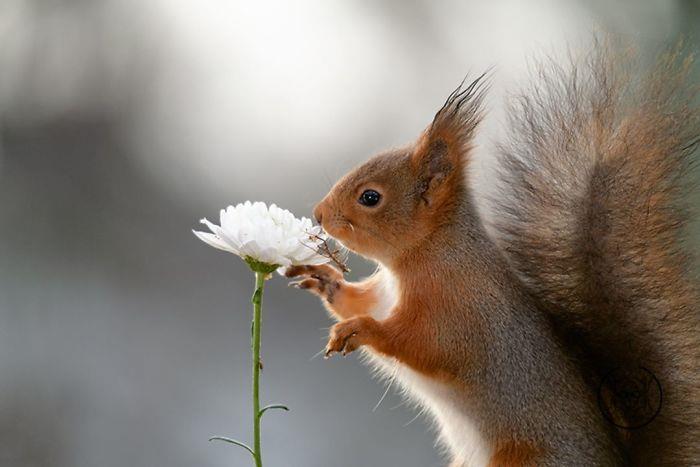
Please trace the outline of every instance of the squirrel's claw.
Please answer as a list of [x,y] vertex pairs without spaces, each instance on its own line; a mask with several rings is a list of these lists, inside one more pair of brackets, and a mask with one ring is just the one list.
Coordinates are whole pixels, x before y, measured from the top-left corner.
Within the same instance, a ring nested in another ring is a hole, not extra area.
[[326,346],[325,358],[329,358],[334,353],[341,353],[344,357],[356,350],[361,344],[358,339],[359,332],[351,326],[348,326],[347,322],[341,322],[333,326],[327,347]]
[[302,289],[313,289],[320,292],[320,282],[318,279],[310,278],[302,280],[290,282],[287,286]]
[[341,287],[342,279],[342,274],[330,266],[326,265],[318,266],[292,266],[286,269],[284,273],[286,277],[298,277],[300,279],[289,283],[290,287],[307,290],[332,303],[336,294]]
[[327,264],[322,264],[320,265],[311,265],[289,266],[284,271],[284,275],[289,278],[304,276],[310,276],[320,278],[326,281],[338,281],[343,279],[343,273],[334,267]]

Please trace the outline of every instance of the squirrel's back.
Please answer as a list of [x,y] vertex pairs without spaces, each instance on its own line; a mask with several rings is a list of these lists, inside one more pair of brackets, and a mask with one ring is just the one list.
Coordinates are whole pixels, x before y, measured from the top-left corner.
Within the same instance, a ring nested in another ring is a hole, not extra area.
[[595,52],[565,68],[552,61],[539,65],[533,85],[516,98],[511,111],[511,139],[500,147],[503,180],[495,223],[496,241],[514,270],[561,330],[564,339],[576,348],[592,389],[598,391],[601,409],[617,428],[634,465],[700,465],[700,316],[697,284],[683,236],[688,217],[688,173],[692,155],[700,140],[700,110],[687,80],[692,61],[678,49],[663,56],[645,72],[631,54],[611,52],[612,48],[598,43]]

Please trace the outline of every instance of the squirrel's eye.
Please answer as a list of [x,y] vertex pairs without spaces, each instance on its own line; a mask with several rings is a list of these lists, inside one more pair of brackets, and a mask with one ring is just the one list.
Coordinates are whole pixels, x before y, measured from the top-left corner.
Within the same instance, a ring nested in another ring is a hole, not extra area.
[[365,206],[371,207],[377,205],[381,198],[381,194],[374,190],[365,190],[361,195],[359,199],[359,203]]

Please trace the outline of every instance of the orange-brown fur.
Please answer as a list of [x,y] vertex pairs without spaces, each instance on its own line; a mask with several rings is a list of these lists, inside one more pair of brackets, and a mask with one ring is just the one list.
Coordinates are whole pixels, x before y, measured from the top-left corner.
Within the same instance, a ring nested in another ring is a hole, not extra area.
[[542,449],[535,446],[529,443],[519,442],[507,442],[499,443],[497,450],[494,455],[490,460],[489,467],[537,467],[537,459],[542,455]]
[[326,307],[333,316],[340,320],[344,320],[364,315],[377,304],[377,297],[374,289],[376,285],[376,275],[361,282],[353,283],[345,281],[341,272],[329,265],[322,265],[317,267],[301,266],[294,266],[287,269],[286,273],[287,277],[295,277],[304,275],[309,276],[305,279],[289,284],[302,289],[307,289],[322,298]]
[[[523,94],[514,110],[513,142],[502,146],[505,187],[497,205],[496,240],[490,239],[476,210],[466,175],[485,90],[482,77],[453,93],[415,144],[379,155],[342,178],[313,212],[326,231],[350,249],[377,262],[395,277],[398,300],[385,319],[377,319],[368,312],[380,302],[378,276],[350,285],[330,266],[291,269],[287,275],[304,277],[296,284],[321,296],[330,312],[341,321],[333,327],[326,352],[351,352],[361,346],[394,359],[455,393],[454,412],[470,413],[492,452],[490,465],[692,465],[700,463],[700,377],[698,299],[678,237],[687,215],[680,205],[685,192],[678,179],[700,134],[699,111],[693,107],[675,61],[662,61],[656,71],[644,76],[639,89],[615,72],[618,58],[601,51],[582,69],[567,71],[553,63],[553,73],[542,68],[532,95]],[[668,400],[657,420],[635,433],[619,429],[605,420],[596,402],[596,391],[605,371],[618,365],[650,365],[662,380]],[[382,193],[380,204],[370,207],[357,203],[362,192],[369,189]],[[456,463],[465,462],[453,448]]]

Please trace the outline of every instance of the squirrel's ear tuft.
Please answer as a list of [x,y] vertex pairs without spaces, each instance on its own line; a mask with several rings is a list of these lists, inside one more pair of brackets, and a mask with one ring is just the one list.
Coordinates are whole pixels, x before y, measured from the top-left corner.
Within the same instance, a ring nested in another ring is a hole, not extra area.
[[464,168],[467,163],[475,130],[483,117],[482,105],[485,94],[488,89],[488,76],[491,71],[487,71],[465,86],[466,78],[450,95],[443,106],[436,114],[433,121],[417,143],[411,162],[421,182],[421,195],[426,204],[431,204],[440,194],[449,180],[461,184]]

